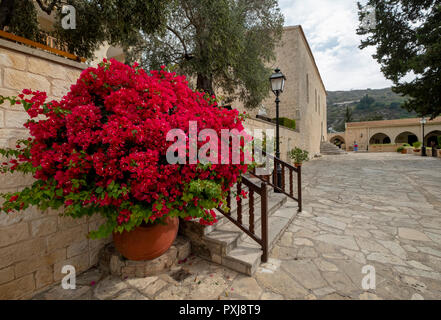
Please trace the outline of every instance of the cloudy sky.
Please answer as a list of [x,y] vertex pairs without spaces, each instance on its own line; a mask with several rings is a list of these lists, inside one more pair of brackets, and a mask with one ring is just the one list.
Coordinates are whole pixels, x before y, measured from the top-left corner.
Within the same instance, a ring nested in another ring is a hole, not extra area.
[[364,89],[368,88],[377,89],[391,86],[391,82],[385,79],[381,72],[378,63],[370,56],[374,53],[374,48],[359,49],[360,37],[355,33],[358,26],[357,0],[279,0],[279,5],[285,17],[285,26],[302,25],[307,38],[313,52],[314,56],[327,90],[333,91],[338,90]]

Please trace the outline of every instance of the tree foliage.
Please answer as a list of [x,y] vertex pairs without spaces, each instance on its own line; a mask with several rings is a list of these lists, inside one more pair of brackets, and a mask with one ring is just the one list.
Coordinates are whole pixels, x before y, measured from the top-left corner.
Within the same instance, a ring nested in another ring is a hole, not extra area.
[[[358,2],[360,26],[357,33],[366,37],[361,41],[360,49],[370,46],[376,46],[376,53],[372,56],[381,64],[381,69],[386,78],[392,80],[394,84],[393,90],[401,95],[411,97],[403,106],[409,111],[416,111],[419,116],[429,115],[433,118],[441,113],[441,2],[437,0],[369,0],[364,7]],[[366,8],[374,8],[376,16],[376,27],[367,27],[363,25],[367,15]]]
[[[150,33],[163,26],[168,0],[50,0],[0,0],[0,29],[8,27],[8,31],[35,41],[41,41],[41,29],[38,24],[37,13],[38,8],[44,12],[55,17],[54,30],[50,33],[67,44],[69,51],[79,56],[89,58],[93,56],[93,52],[103,43],[107,42],[112,45],[118,45],[126,49],[135,43],[142,35]],[[76,29],[63,30],[61,23],[63,5],[72,5],[76,11]]]
[[197,88],[212,95],[216,92],[225,97],[224,102],[229,103],[238,97],[246,107],[257,107],[269,91],[268,79],[271,71],[264,65],[274,57],[274,50],[277,42],[281,36],[283,19],[276,0],[258,0],[254,1],[240,0],[172,0],[169,6],[166,27],[151,36],[147,36],[132,49],[131,54],[132,59],[141,59],[141,64],[148,68],[156,69],[163,64],[174,66],[187,75],[197,80]]
[[345,123],[351,122],[353,121],[353,117],[352,110],[348,105],[346,108],[344,119]]

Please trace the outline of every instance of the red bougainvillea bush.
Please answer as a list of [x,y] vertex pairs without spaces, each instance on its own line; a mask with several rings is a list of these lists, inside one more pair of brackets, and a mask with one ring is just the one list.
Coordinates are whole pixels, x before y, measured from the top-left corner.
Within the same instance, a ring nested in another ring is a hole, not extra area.
[[[91,238],[104,237],[114,232],[129,231],[145,222],[150,223],[165,217],[199,218],[201,224],[212,224],[215,220],[214,208],[225,203],[226,193],[248,167],[242,162],[238,164],[168,164],[166,157],[167,148],[175,142],[167,142],[166,135],[169,130],[178,128],[189,134],[189,121],[196,121],[198,130],[212,128],[220,135],[221,129],[243,129],[242,118],[236,110],[228,110],[218,107],[216,103],[202,94],[189,89],[186,78],[164,70],[147,72],[135,65],[131,67],[114,60],[108,61],[104,60],[98,67],[85,69],[71,91],[59,101],[46,102],[46,93],[25,90],[17,97],[0,97],[1,102],[8,100],[13,104],[22,104],[31,118],[24,126],[29,129],[31,138],[19,141],[15,149],[0,149],[0,153],[7,159],[0,168],[3,173],[18,171],[32,174],[36,180],[32,185],[19,192],[3,194],[4,201],[0,210],[6,212],[19,211],[33,204],[42,210],[49,208],[57,209],[64,206],[64,214],[76,218],[100,214],[106,218],[106,222],[90,234]],[[198,147],[205,142],[198,141]]]

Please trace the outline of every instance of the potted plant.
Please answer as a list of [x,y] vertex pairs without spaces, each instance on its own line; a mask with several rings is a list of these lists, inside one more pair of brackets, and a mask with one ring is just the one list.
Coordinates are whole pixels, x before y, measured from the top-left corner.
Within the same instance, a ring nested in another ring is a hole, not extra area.
[[421,148],[422,143],[418,141],[417,141],[413,143],[414,151],[414,152],[418,152],[417,153],[421,151],[420,147]]
[[410,145],[406,143],[403,144],[403,145],[397,148],[397,152],[404,154],[407,154],[407,149],[405,148],[410,147]]
[[[166,71],[163,66],[159,71],[147,72],[135,65],[129,66],[114,60],[108,61],[104,60],[98,67],[85,69],[71,91],[59,101],[46,102],[46,93],[25,90],[17,97],[0,97],[0,102],[7,100],[13,105],[21,104],[31,118],[24,126],[30,130],[30,139],[17,141],[17,149],[0,149],[0,154],[9,159],[0,166],[1,172],[22,172],[32,174],[36,181],[31,185],[18,192],[12,192],[1,195],[5,200],[0,207],[0,212],[9,212],[23,210],[33,204],[41,209],[64,207],[64,215],[76,218],[98,214],[105,218],[105,223],[88,235],[92,238],[102,238],[113,234],[115,245],[122,255],[131,260],[146,260],[155,258],[165,252],[172,244],[176,236],[179,218],[190,219],[197,218],[201,224],[211,224],[216,221],[213,209],[225,203],[227,192],[248,167],[242,162],[236,165],[224,164],[220,165],[197,162],[193,164],[169,163],[167,149],[175,143],[166,136],[171,129],[180,129],[188,139],[191,122],[197,125],[197,133],[204,128],[213,129],[219,136],[222,129],[243,131],[242,120],[237,111],[220,108],[212,98],[190,89],[184,77]],[[184,144],[184,160],[188,160],[189,148]],[[196,138],[198,148],[204,144]]]
[[296,167],[300,167],[302,164],[304,162],[309,160],[309,155],[308,151],[300,149],[301,148],[295,147],[297,148],[292,149],[289,153],[290,158],[293,160]]

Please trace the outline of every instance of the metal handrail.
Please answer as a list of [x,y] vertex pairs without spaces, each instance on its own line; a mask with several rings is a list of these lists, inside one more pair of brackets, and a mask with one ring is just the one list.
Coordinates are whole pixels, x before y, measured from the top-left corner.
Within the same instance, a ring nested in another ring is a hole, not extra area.
[[[258,149],[257,150],[261,151],[263,155],[272,158],[274,162],[274,169],[277,168],[277,164],[281,166],[282,174],[281,188],[278,186],[277,175],[276,169],[272,171],[272,183],[269,178],[269,175],[262,176],[255,174],[255,167],[250,173],[254,177],[266,183],[272,187],[279,192],[284,194],[290,198],[298,203],[298,211],[301,212],[302,210],[302,201],[301,178],[301,166],[292,166],[291,164],[287,163],[271,154],[267,154],[264,150]],[[289,193],[285,188],[285,168],[287,168],[289,172]],[[294,171],[297,175],[297,197],[294,196],[293,187],[294,183],[293,176]],[[254,154],[254,148],[253,151]]]
[[[229,220],[261,246],[263,251],[261,260],[266,263],[268,259],[268,198],[267,183],[263,182],[260,186],[254,183],[243,175],[237,183],[237,191],[239,195],[243,185],[249,188],[249,193],[249,227],[243,224],[242,218],[242,200],[240,197],[237,201],[237,218],[231,217],[231,212],[227,212],[220,208],[217,209]],[[254,199],[254,194],[261,196],[261,236],[259,237],[255,232]],[[228,191],[227,204],[228,208],[231,208],[231,191]]]

